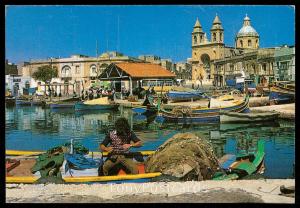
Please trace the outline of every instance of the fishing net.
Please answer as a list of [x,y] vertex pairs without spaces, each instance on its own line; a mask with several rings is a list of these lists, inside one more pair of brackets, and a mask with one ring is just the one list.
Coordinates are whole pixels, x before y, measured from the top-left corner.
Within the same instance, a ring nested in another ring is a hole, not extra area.
[[191,115],[192,111],[191,107],[189,106],[177,106],[172,109],[172,113],[173,113],[178,117],[185,115],[186,116]]
[[145,163],[145,168],[146,172],[160,172],[165,175],[173,176],[183,181],[194,180],[198,181],[207,180],[211,179],[212,177],[220,168],[217,157],[215,155],[212,148],[204,138],[201,138],[191,133],[180,133],[175,135],[160,146],[156,152],[152,155],[148,157]]

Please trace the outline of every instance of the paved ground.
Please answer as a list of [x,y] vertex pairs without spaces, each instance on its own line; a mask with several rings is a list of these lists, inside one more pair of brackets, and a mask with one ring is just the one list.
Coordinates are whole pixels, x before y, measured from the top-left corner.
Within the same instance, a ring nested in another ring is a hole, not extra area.
[[214,181],[203,181],[197,182],[193,181],[183,182],[158,182],[134,184],[129,183],[121,184],[98,184],[88,185],[84,184],[72,185],[57,185],[53,184],[43,185],[28,185],[6,184],[6,203],[64,203],[68,202],[77,203],[85,203],[118,202],[124,203],[128,202],[135,203],[170,202],[187,203],[185,202],[222,203],[226,202],[233,203],[295,203],[294,197],[288,197],[279,195],[280,191],[279,189],[281,185],[290,186],[295,186],[295,179],[269,179],[265,180]]
[[250,108],[252,110],[250,111],[264,112],[268,112],[275,111],[280,113],[280,118],[291,119],[295,119],[295,103],[290,103],[292,104],[273,105],[269,106],[254,107]]

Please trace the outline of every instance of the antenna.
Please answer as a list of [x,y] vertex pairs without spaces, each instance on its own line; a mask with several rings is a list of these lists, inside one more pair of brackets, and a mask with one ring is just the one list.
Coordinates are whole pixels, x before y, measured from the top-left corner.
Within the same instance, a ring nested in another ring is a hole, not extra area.
[[96,39],[96,57],[98,57],[98,41]]
[[117,42],[117,51],[119,51],[119,14],[118,16],[118,35],[117,39],[118,37]]

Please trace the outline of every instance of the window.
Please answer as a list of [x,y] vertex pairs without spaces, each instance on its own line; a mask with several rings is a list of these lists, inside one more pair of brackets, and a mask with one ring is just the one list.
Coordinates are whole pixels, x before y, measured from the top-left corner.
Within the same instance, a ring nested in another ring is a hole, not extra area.
[[61,71],[61,74],[64,76],[69,76],[70,74],[71,69],[70,66],[67,65],[63,67]]
[[213,40],[215,43],[216,39],[216,33],[213,33]]
[[90,66],[90,74],[93,76],[95,76],[97,71],[97,68],[95,64],[94,64]]
[[252,44],[251,40],[248,40],[248,46],[251,47],[252,45]]
[[220,33],[220,40],[222,43],[222,39],[223,33]]
[[194,36],[194,44],[198,43],[197,42],[197,38],[198,37]]
[[77,65],[75,67],[75,72],[76,74],[80,74],[80,67],[81,66]]
[[204,36],[200,35],[200,43],[202,43],[203,37]]
[[243,47],[243,42],[244,41],[240,40],[240,47]]

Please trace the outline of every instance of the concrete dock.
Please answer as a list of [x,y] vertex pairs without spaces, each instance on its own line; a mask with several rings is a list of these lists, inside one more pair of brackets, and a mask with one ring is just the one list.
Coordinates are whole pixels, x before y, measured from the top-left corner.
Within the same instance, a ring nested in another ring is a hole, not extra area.
[[282,203],[295,203],[295,199],[292,195],[286,196],[280,195],[280,186],[284,185],[286,187],[295,186],[295,179],[261,179],[259,180],[245,180],[223,181],[198,181],[176,182],[160,182],[138,183],[108,184],[93,184],[89,185],[85,184],[71,185],[60,184],[36,185],[12,184],[6,184],[6,202],[9,203],[106,203],[110,202],[115,203],[155,203],[159,202],[196,203]]
[[280,113],[279,118],[286,119],[291,119],[291,120],[295,119],[295,103],[293,103],[289,104],[275,105],[267,106],[255,107],[251,107],[250,110],[256,112],[270,112],[275,111]]

